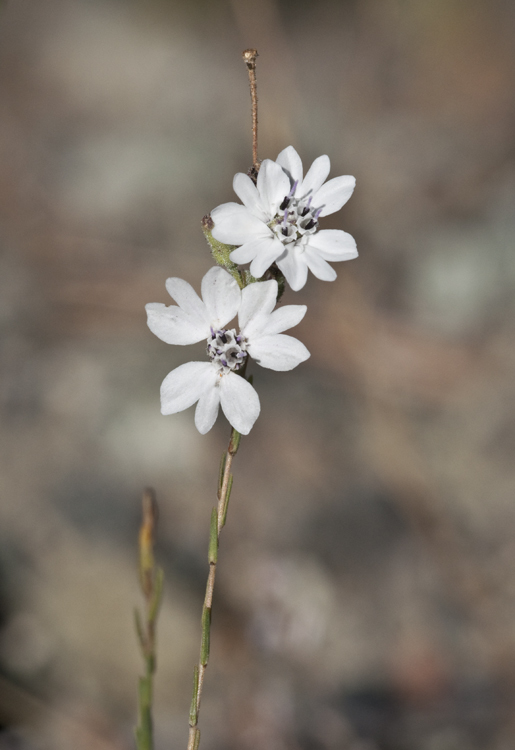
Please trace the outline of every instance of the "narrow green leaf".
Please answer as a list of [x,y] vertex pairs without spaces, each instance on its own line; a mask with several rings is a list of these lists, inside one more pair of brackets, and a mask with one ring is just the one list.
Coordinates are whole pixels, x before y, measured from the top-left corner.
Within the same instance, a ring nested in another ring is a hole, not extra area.
[[164,579],[164,573],[162,568],[157,568],[156,571],[154,585],[154,590],[151,604],[148,615],[150,622],[154,622],[156,619],[162,598]]
[[227,490],[224,507],[223,511],[222,522],[222,527],[225,526],[228,508],[233,482],[233,476],[234,475],[230,474],[228,482]]
[[210,635],[211,613],[211,609],[204,607],[202,614],[202,632],[201,641],[200,662],[202,666],[206,666],[209,658],[210,644]]
[[222,487],[223,483],[223,479],[225,468],[227,453],[225,450],[222,454],[220,465],[219,476],[219,491]]
[[139,610],[135,607],[134,611],[135,627],[138,640],[141,649],[144,657],[146,658],[146,639],[143,628],[141,617]]
[[189,720],[190,726],[195,726],[197,722],[198,718],[198,713],[197,709],[198,699],[199,674],[199,670],[196,664],[194,668],[194,673],[193,690],[191,703],[189,716]]
[[195,738],[193,748],[193,750],[198,750],[200,742],[200,730],[198,729],[196,729]]
[[208,559],[210,564],[217,562],[218,546],[218,524],[217,509],[213,507],[211,517],[210,532],[210,536],[208,554]]

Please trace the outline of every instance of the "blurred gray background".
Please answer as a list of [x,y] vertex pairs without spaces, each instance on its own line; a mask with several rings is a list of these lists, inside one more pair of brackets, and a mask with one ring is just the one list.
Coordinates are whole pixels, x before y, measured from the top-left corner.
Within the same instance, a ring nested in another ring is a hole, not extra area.
[[135,560],[142,488],[154,485],[161,508],[157,557],[166,571],[166,591],[159,627],[156,721],[156,750],[185,747],[193,665],[198,657],[200,611],[207,570],[207,534],[220,456],[230,433],[224,418],[204,438],[194,430],[192,410],[166,419],[159,413],[159,385],[170,370],[203,350],[166,346],[146,329],[144,303],[167,302],[165,278],[180,275],[198,288],[211,260],[199,227],[202,215],[233,197],[231,177],[251,164],[250,101],[241,50],[258,48],[259,154],[264,159],[293,144],[307,167],[318,154],[329,154],[333,175],[356,175],[356,193],[340,213],[324,220],[324,228],[342,228],[357,237],[360,259],[337,265],[338,279],[330,285],[311,278],[302,292],[285,294],[286,303],[308,303],[308,314],[295,333],[313,353],[310,360],[288,375],[253,368],[263,412],[236,459],[234,489],[222,540],[212,628],[212,655],[206,679],[201,716],[202,750],[509,750],[515,746],[515,331],[514,304],[515,270],[515,5],[509,0],[195,0],[6,0],[0,7],[0,318],[1,334],[0,683],[1,750],[125,750],[133,746],[137,678],[142,668],[133,630],[132,609],[140,601]]

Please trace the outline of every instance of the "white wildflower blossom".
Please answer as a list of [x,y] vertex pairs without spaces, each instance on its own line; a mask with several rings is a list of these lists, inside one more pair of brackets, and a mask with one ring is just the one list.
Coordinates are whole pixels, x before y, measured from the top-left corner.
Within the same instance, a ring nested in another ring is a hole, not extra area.
[[330,158],[325,155],[316,158],[304,178],[302,161],[294,148],[290,145],[280,153],[275,161],[267,159],[261,163],[256,186],[248,175],[239,173],[234,176],[233,188],[244,205],[229,202],[216,208],[210,213],[214,222],[213,237],[222,243],[240,246],[229,256],[236,264],[251,263],[250,272],[258,279],[275,262],[294,291],[300,290],[306,284],[308,269],[318,278],[325,281],[333,281],[337,274],[328,262],[348,260],[357,257],[356,243],[351,235],[341,230],[318,230],[319,219],[340,210],[353,193],[356,178],[349,176],[340,176],[325,182],[330,170]]
[[[291,370],[311,355],[300,341],[281,332],[299,324],[308,309],[303,305],[284,306],[274,310],[278,288],[276,280],[254,283],[241,290],[233,277],[221,267],[214,267],[207,272],[201,283],[201,300],[188,282],[178,278],[169,278],[166,283],[166,289],[179,306],[166,306],[160,303],[146,304],[148,327],[163,341],[170,344],[186,345],[206,340],[209,362],[191,362],[181,365],[166,376],[161,387],[161,412],[166,415],[179,412],[198,402],[195,413],[195,425],[203,435],[210,430],[217,417],[220,405],[231,426],[244,435],[249,433],[260,412],[259,397],[251,384],[238,373],[249,356],[263,367],[279,371]],[[227,327],[237,314],[240,331]]]

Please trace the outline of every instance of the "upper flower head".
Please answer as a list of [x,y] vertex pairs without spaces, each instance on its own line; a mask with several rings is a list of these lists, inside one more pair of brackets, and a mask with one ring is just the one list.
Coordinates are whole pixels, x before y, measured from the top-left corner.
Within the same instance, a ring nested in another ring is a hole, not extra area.
[[216,208],[210,213],[214,222],[213,236],[221,242],[240,246],[230,256],[235,263],[251,262],[250,271],[258,279],[275,261],[293,290],[297,291],[306,284],[308,267],[317,278],[328,281],[335,280],[336,274],[327,261],[348,260],[357,257],[356,243],[349,234],[340,230],[318,230],[319,219],[337,211],[346,203],[354,190],[355,178],[350,176],[337,177],[325,182],[330,170],[329,157],[325,155],[316,158],[304,178],[302,162],[294,147],[290,146],[280,153],[275,162],[267,159],[261,163],[256,186],[247,174],[239,173],[234,176],[233,188],[244,205],[229,202]]
[[[161,410],[163,414],[171,414],[184,410],[198,401],[195,416],[196,428],[203,434],[209,431],[215,422],[220,406],[231,425],[241,434],[248,434],[260,412],[259,398],[251,384],[237,373],[241,370],[248,355],[263,367],[280,371],[290,370],[311,356],[305,346],[294,338],[281,333],[298,324],[304,316],[307,308],[301,305],[285,306],[274,311],[277,295],[277,281],[253,283],[242,290],[228,272],[216,266],[207,272],[202,281],[202,300],[185,280],[169,277],[165,287],[179,305],[168,307],[160,303],[150,303],[146,305],[148,327],[166,343],[183,345],[206,340],[209,362],[190,362],[180,366],[168,374],[161,386]],[[226,326],[238,314],[240,332]]]

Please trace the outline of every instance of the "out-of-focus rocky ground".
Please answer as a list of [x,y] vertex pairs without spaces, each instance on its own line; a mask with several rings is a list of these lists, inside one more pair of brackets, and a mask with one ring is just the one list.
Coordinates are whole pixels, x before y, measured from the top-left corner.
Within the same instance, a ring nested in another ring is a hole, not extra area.
[[190,411],[166,419],[159,414],[158,387],[169,370],[190,358],[192,350],[168,347],[147,331],[143,309],[147,301],[166,301],[165,277],[179,275],[197,286],[211,263],[198,223],[203,214],[232,197],[231,176],[250,167],[249,97],[241,50],[259,48],[260,156],[274,158],[285,145],[294,144],[307,165],[322,152],[331,155],[332,175],[355,174],[357,191],[342,212],[325,220],[325,228],[343,228],[357,237],[360,260],[338,265],[338,279],[330,285],[314,280],[286,300],[308,303],[308,315],[296,331],[313,355],[292,373],[255,372],[263,413],[237,456],[229,519],[223,534],[212,633],[212,654],[205,685],[201,722],[204,750],[504,750],[515,747],[515,251],[515,6],[508,0],[487,0],[220,1],[12,0],[0,9],[0,323],[1,329],[0,708],[1,750],[123,750],[132,747],[136,681],[141,670],[131,611],[140,600],[135,564],[140,495],[145,484],[156,487],[160,504],[159,558],[166,571],[166,593],[159,626],[159,666],[156,689],[156,748],[184,748],[205,576],[207,533],[219,459],[230,432],[222,416],[208,437],[196,434]]

